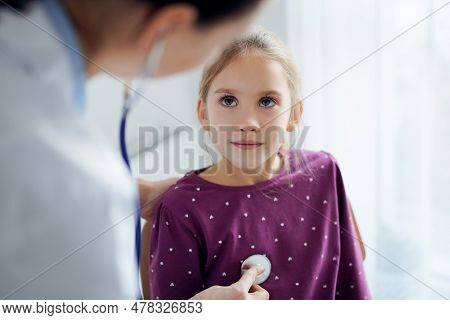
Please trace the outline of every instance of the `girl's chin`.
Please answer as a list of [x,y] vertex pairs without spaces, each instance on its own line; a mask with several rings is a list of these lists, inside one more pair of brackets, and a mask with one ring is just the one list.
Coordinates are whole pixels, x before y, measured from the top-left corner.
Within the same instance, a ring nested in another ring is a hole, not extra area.
[[254,173],[263,170],[264,164],[267,160],[268,159],[229,159],[230,163],[236,168],[244,172],[249,173]]
[[[244,173],[253,174],[263,173],[267,175],[268,165],[267,161],[276,159],[273,157],[277,155],[276,151],[271,152],[265,152],[258,154],[237,154],[233,154],[233,156],[225,157],[232,166],[237,169]],[[273,166],[277,168],[277,172],[279,168],[279,163],[272,163]]]

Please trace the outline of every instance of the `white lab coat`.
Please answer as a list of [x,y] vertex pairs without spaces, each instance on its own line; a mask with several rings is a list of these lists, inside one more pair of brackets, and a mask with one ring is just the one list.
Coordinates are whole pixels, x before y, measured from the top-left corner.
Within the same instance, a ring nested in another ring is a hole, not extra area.
[[19,299],[135,299],[137,291],[137,270],[134,255],[134,212],[136,208],[136,187],[120,157],[83,117],[73,104],[71,91],[73,79],[66,48],[41,29],[57,34],[40,5],[35,5],[27,15],[33,23],[7,10],[0,10],[0,298]]

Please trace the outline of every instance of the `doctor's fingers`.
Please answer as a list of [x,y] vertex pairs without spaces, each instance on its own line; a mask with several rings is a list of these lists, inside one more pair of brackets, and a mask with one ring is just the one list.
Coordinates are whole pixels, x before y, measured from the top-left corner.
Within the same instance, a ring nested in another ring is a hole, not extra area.
[[249,300],[269,300],[269,294],[267,290],[256,284],[254,284],[251,288],[249,295]]
[[234,286],[243,291],[247,293],[248,293],[250,289],[255,282],[256,277],[265,270],[264,269],[264,268],[260,266],[252,266],[244,272],[240,280],[233,285]]

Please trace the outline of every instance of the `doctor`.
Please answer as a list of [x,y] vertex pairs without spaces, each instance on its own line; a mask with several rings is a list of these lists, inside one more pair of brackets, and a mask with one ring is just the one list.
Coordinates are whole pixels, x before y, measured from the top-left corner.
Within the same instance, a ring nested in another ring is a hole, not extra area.
[[[140,73],[154,45],[164,43],[162,54],[154,76],[168,75],[192,68],[203,62],[217,45],[225,43],[247,27],[263,1],[257,0],[219,0],[215,1],[177,0],[21,0],[0,0],[0,294],[1,299],[132,299],[137,296],[138,288],[137,268],[134,256],[134,215],[139,190],[151,190],[156,196],[168,183],[153,184],[133,181],[120,157],[83,117],[85,81],[96,73],[105,72],[120,78],[134,78]],[[253,268],[243,275],[241,280],[229,287],[211,287],[194,298],[206,299],[268,299],[268,292],[258,287],[251,287],[259,270]]]

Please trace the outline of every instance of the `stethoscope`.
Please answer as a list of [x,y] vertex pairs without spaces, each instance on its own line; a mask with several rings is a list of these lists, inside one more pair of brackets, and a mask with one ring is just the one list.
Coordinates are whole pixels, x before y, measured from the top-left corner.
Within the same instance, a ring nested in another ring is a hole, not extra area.
[[[120,148],[122,157],[131,174],[131,167],[126,146],[126,121],[130,111],[137,102],[139,97],[141,96],[140,92],[146,79],[147,79],[154,74],[159,64],[164,48],[164,40],[158,39],[153,46],[148,55],[147,61],[140,75],[135,82],[133,86],[127,86],[127,88],[123,104],[119,130],[119,136]],[[256,277],[255,284],[261,284],[267,280],[271,272],[271,263],[265,254],[255,254],[257,255],[252,255],[245,259],[241,265],[241,273],[243,273],[250,267],[255,265],[264,267],[264,271]],[[135,218],[135,246],[136,260],[138,271],[138,288],[140,288],[139,271],[140,263],[141,241],[141,224],[140,217],[141,211],[139,200],[139,198],[136,205]],[[138,295],[138,300],[141,299],[140,289]]]
[[271,263],[268,257],[264,254],[256,254],[250,256],[243,261],[241,265],[241,274],[243,274],[246,270],[252,266],[260,266],[264,268],[264,271],[256,277],[255,282],[255,284],[261,284],[267,280],[270,275],[271,271]]
[[[119,138],[121,155],[131,174],[132,171],[126,146],[126,121],[130,111],[137,103],[138,99],[141,95],[140,92],[146,79],[147,79],[154,74],[161,58],[164,47],[164,40],[158,39],[153,46],[148,55],[147,61],[141,73],[137,79],[132,85],[127,86],[123,104],[119,130]],[[137,288],[140,288],[140,274],[139,270],[140,266],[141,238],[141,210],[139,200],[138,198],[137,201],[135,215],[135,246],[136,260],[138,272],[138,276],[137,278],[138,284]],[[142,299],[140,291],[138,289],[138,300]]]

